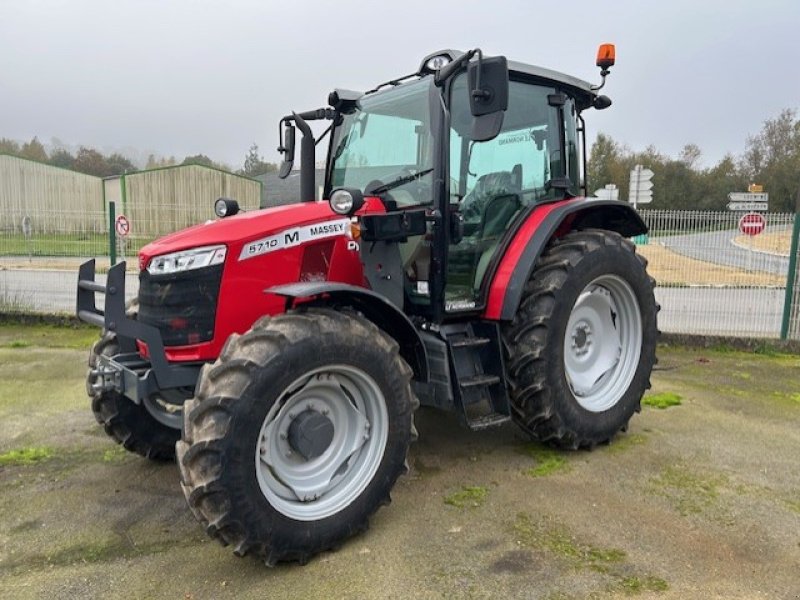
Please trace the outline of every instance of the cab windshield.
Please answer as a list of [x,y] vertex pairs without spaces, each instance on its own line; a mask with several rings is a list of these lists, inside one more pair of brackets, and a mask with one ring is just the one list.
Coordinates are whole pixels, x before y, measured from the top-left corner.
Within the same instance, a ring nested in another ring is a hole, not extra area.
[[359,100],[354,111],[344,115],[342,123],[335,128],[331,150],[331,188],[343,187],[356,188],[366,193],[376,190],[390,194],[399,206],[429,204],[432,200],[433,139],[430,122],[429,95],[430,77],[364,97]]

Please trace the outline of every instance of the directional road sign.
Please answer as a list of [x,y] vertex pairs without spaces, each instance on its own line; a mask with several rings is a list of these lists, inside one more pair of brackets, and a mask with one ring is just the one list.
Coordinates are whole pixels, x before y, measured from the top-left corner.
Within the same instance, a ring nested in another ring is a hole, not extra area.
[[653,183],[651,180],[654,174],[652,170],[645,168],[641,165],[636,165],[630,173],[629,197],[629,201],[635,207],[639,204],[643,204],[652,202],[652,193]]
[[744,235],[753,236],[760,234],[766,228],[766,220],[764,216],[758,213],[747,213],[740,218],[739,223],[739,229]]
[[728,194],[729,201],[734,202],[741,201],[764,202],[768,202],[769,194],[767,193],[760,193],[738,192],[732,192]]
[[732,201],[727,204],[728,210],[749,212],[756,211],[768,211],[768,202],[739,201]]

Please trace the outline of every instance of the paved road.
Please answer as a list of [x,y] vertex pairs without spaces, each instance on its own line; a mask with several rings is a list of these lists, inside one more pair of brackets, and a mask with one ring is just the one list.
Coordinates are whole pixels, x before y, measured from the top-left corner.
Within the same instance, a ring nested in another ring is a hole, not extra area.
[[[784,294],[784,289],[685,288],[658,288],[655,295],[663,308],[659,317],[661,329],[666,332],[749,336],[758,337],[777,337],[780,331]],[[75,288],[77,277],[76,271],[14,270],[0,271],[0,301],[18,301],[35,310],[46,312],[73,312],[75,308]],[[129,274],[126,279],[126,298],[133,298],[139,288],[136,274]],[[105,281],[105,275],[98,275],[98,281]],[[102,298],[97,301],[102,307]]]
[[[76,300],[77,268],[73,271],[61,270],[9,270],[0,271],[0,305],[5,304],[21,305],[26,308],[44,312],[74,312]],[[129,273],[126,277],[126,299],[135,297],[138,292],[138,275]],[[97,274],[96,280],[105,284],[105,274]],[[102,307],[103,299],[98,297],[98,305]]]
[[[788,258],[760,252],[754,252],[733,244],[733,239],[742,235],[737,229],[716,232],[700,233],[657,238],[658,242],[678,253],[698,260],[737,268],[783,275],[788,272]],[[783,231],[784,227],[769,227],[766,232],[774,232]]]
[[662,307],[659,317],[659,327],[663,332],[708,335],[731,335],[743,337],[754,337],[777,338],[780,333],[784,302],[785,289],[719,288],[697,287],[693,288],[656,288],[656,298]]

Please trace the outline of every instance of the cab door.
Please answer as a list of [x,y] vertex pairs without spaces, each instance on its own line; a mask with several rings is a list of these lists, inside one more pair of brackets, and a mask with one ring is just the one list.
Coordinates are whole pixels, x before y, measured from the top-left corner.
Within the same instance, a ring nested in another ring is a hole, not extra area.
[[565,153],[561,142],[566,138],[560,108],[552,105],[552,97],[558,94],[553,87],[512,80],[509,86],[509,103],[499,135],[488,141],[478,142],[470,139],[470,120],[466,76],[461,75],[454,81],[451,93],[452,105],[451,114],[449,179],[451,212],[457,212],[463,221],[464,234],[462,240],[451,240],[449,245],[445,289],[445,309],[448,313],[474,310],[482,304],[482,288],[495,258],[502,248],[505,235],[529,206],[563,195],[563,190],[552,190],[547,183],[555,178],[562,178],[566,174],[575,179],[574,188],[578,187],[577,163],[577,149],[573,143]]

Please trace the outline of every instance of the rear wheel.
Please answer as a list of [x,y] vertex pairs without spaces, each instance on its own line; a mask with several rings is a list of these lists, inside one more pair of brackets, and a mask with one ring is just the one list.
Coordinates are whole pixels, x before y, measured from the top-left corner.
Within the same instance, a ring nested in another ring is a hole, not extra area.
[[217,361],[202,370],[196,397],[186,404],[184,439],[177,444],[183,491],[192,510],[211,535],[240,555],[252,553],[271,565],[279,561],[306,561],[314,554],[337,546],[346,538],[367,528],[369,516],[390,500],[389,494],[398,476],[404,471],[407,448],[414,434],[412,412],[417,404],[410,387],[411,370],[398,354],[398,345],[370,322],[358,316],[321,308],[264,318],[243,336],[232,336]]
[[514,419],[531,436],[558,446],[571,448],[590,447],[610,440],[640,408],[641,397],[649,386],[649,378],[655,361],[656,323],[657,306],[653,294],[654,281],[646,274],[646,261],[635,253],[635,245],[610,231],[571,232],[548,247],[536,265],[517,315],[504,329]]

